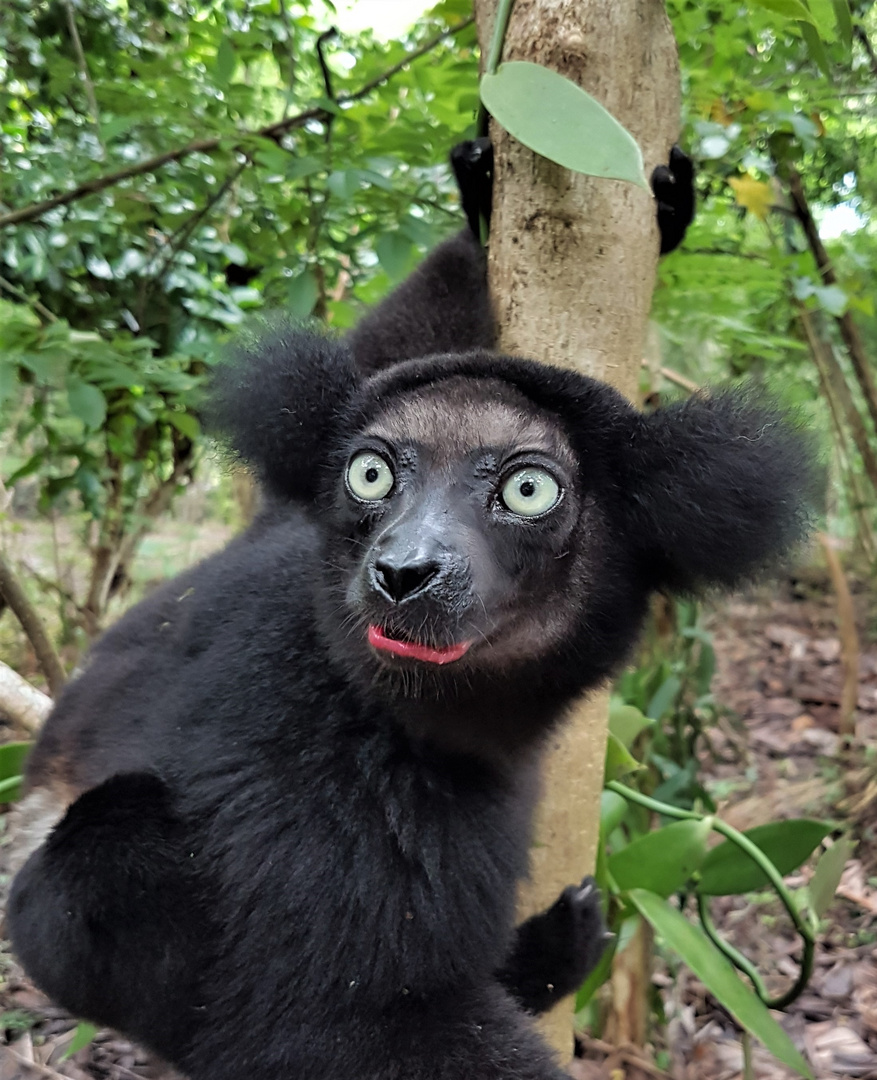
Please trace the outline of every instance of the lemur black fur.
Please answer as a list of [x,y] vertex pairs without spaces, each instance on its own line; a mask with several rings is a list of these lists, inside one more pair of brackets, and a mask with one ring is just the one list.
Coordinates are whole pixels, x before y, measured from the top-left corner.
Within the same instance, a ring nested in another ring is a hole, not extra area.
[[527,1017],[572,989],[599,954],[602,925],[587,882],[513,934],[515,885],[526,872],[539,756],[570,702],[619,668],[636,638],[652,590],[732,584],[786,550],[803,532],[814,477],[806,441],[769,406],[735,394],[702,395],[646,416],[611,388],[582,375],[490,352],[494,337],[481,250],[468,231],[440,246],[411,278],[341,341],[292,326],[241,347],[216,379],[214,420],[261,479],[269,499],[257,522],[220,553],[162,587],[126,615],[93,648],[85,669],[62,693],[29,763],[29,787],[73,805],[16,878],[7,914],[13,945],[34,981],[74,1014],[117,1028],[154,1049],[193,1080],[562,1080],[562,1073]]

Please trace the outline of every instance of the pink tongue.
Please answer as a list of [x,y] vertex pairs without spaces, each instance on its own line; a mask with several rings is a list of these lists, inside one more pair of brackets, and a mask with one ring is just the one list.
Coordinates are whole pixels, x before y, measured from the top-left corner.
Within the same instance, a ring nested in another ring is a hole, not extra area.
[[470,646],[471,642],[464,642],[443,648],[434,648],[429,646],[387,637],[379,627],[370,624],[368,628],[368,641],[374,648],[403,657],[441,665],[458,660],[466,653]]

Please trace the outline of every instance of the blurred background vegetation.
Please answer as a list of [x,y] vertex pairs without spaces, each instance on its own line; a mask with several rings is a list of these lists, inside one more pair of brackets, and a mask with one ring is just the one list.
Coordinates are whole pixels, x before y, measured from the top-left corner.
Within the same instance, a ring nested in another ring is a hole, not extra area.
[[[345,329],[460,221],[445,156],[452,143],[471,133],[477,101],[477,50],[469,0],[348,5],[288,0],[39,0],[5,0],[0,17],[0,500],[3,545],[71,664],[91,637],[131,599],[130,584],[168,575],[249,514],[245,483],[231,481],[200,432],[198,389],[224,341],[243,321],[277,307]],[[873,565],[877,403],[874,386],[877,162],[875,12],[869,3],[811,2],[811,23],[800,21],[797,3],[669,0],[682,61],[685,110],[682,142],[698,164],[699,214],[682,249],[662,262],[643,382],[644,394],[749,375],[765,381],[798,407],[830,446],[829,531],[846,539],[863,568]],[[25,643],[7,618],[1,625],[5,658],[30,675]],[[831,262],[823,268],[801,221],[813,214]]]

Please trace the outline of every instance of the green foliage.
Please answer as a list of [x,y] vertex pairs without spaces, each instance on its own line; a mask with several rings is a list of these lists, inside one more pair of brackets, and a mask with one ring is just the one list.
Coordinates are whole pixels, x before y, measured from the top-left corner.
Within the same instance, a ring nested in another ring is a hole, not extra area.
[[78,1023],[75,1029],[73,1037],[60,1059],[63,1062],[90,1044],[99,1030],[96,1026],[88,1022],[83,1021]]
[[[158,479],[171,477],[175,461],[198,434],[197,420],[185,411],[199,379],[180,356],[155,357],[151,340],[123,331],[105,335],[74,330],[62,319],[44,325],[27,307],[0,301],[0,382],[8,389],[7,404],[10,430],[17,444],[31,450],[23,461],[9,455],[5,482],[9,487],[29,476],[39,477],[41,501],[44,509],[75,496],[94,519],[103,519],[113,498],[120,513],[133,513]],[[124,462],[123,469],[113,468],[112,462]]]
[[855,842],[847,837],[841,837],[822,855],[817,864],[808,888],[808,896],[811,907],[817,917],[822,917],[830,905],[842,875],[846,863],[855,849]]
[[[806,819],[774,822],[753,828],[744,834],[768,857],[782,875],[790,874],[804,862],[834,827],[829,823]],[[732,841],[726,840],[709,851],[700,868],[698,892],[711,895],[728,895],[753,891],[767,886],[769,882],[763,871]]]
[[[641,917],[651,923],[661,939],[697,976],[748,1032],[758,1037],[778,1058],[808,1076],[806,1066],[767,1009],[783,1007],[802,992],[812,969],[817,922],[835,891],[849,848],[847,840],[838,839],[818,861],[810,889],[793,896],[781,879],[804,864],[834,828],[830,823],[803,819],[768,823],[741,834],[701,807],[714,808],[699,780],[697,750],[704,726],[714,714],[709,688],[714,666],[711,637],[700,624],[694,603],[658,608],[656,623],[643,648],[639,664],[620,677],[611,704],[596,877],[604,896],[614,943],[577,995],[577,1016],[581,1022],[594,1022],[593,998],[610,974],[613,953],[625,947]],[[710,920],[710,896],[747,893],[767,886],[774,888],[804,944],[798,978],[782,997],[772,998],[755,966],[722,938]],[[695,900],[701,927],[690,922],[682,911],[689,900]],[[725,839],[710,847],[710,836],[717,830]],[[735,967],[748,978],[751,988],[739,980]]]
[[16,801],[20,796],[25,762],[32,744],[28,742],[11,742],[0,746],[0,803],[10,803]]
[[[7,489],[28,478],[38,485],[40,511],[84,511],[98,526],[93,565],[82,595],[73,597],[73,620],[93,634],[151,519],[193,475],[198,462],[197,390],[224,338],[254,310],[281,306],[300,319],[316,314],[341,330],[353,322],[360,301],[372,302],[458,223],[446,155],[471,123],[477,103],[475,34],[466,0],[445,0],[397,41],[382,43],[370,31],[349,39],[330,34],[322,43],[325,71],[316,45],[334,14],[329,3],[233,0],[197,14],[177,0],[132,9],[102,0],[84,0],[73,9],[86,57],[84,67],[71,41],[65,5],[54,0],[8,0],[0,15],[0,292],[0,425],[8,432],[0,476]],[[62,205],[39,206],[29,218],[27,208],[60,197]],[[20,209],[26,218],[4,222],[4,214]]]
[[715,657],[710,634],[700,625],[698,605],[692,601],[667,601],[663,617],[673,622],[672,633],[660,632],[656,620],[650,623],[637,665],[626,670],[617,680],[610,713],[610,730],[616,731],[623,717],[626,730],[636,732],[639,755],[649,768],[648,790],[661,800],[688,809],[698,800],[712,808],[712,801],[698,779],[697,746],[705,726],[715,717],[715,706],[710,687],[715,667]]
[[631,903],[654,928],[665,942],[694,972],[707,988],[743,1027],[762,1041],[775,1057],[805,1077],[813,1076],[789,1037],[773,1018],[765,1004],[740,981],[733,967],[683,915],[659,896],[644,889],[630,890],[629,896]]
[[663,897],[667,897],[683,889],[702,865],[707,855],[707,841],[713,825],[708,817],[702,820],[688,820],[676,822],[637,837],[609,856],[607,869],[618,890],[623,893],[635,888],[645,888]]
[[[877,34],[877,8],[861,4],[852,14],[847,0],[761,2],[702,4],[689,0],[670,0],[669,10],[680,47],[685,112],[683,143],[698,163],[699,213],[682,249],[661,262],[653,312],[661,328],[663,363],[700,384],[743,376],[764,382],[801,410],[803,419],[827,440],[840,441],[801,323],[800,304],[813,318],[820,334],[836,352],[857,406],[864,405],[834,319],[849,309],[867,342],[877,341],[877,322],[874,315],[877,170],[877,98],[870,59],[858,34]],[[799,227],[790,213],[784,177],[793,164],[801,175],[839,280],[833,287],[824,283]],[[847,476],[865,472],[857,448],[843,439],[840,458],[850,460],[844,474],[834,469],[829,531],[863,538],[861,521],[849,512],[860,499]],[[877,524],[873,500],[863,514]]]

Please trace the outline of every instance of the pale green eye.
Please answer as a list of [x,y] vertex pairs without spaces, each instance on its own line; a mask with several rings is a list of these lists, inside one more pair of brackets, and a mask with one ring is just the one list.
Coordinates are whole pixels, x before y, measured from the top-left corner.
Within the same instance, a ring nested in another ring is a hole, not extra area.
[[558,502],[560,495],[559,485],[549,473],[540,468],[530,467],[515,472],[504,484],[501,493],[502,500],[507,509],[515,514],[526,517],[534,517],[546,513]]
[[394,475],[388,463],[378,455],[368,451],[355,456],[348,467],[347,476],[347,483],[354,496],[362,500],[370,501],[383,499],[391,490],[394,484]]

